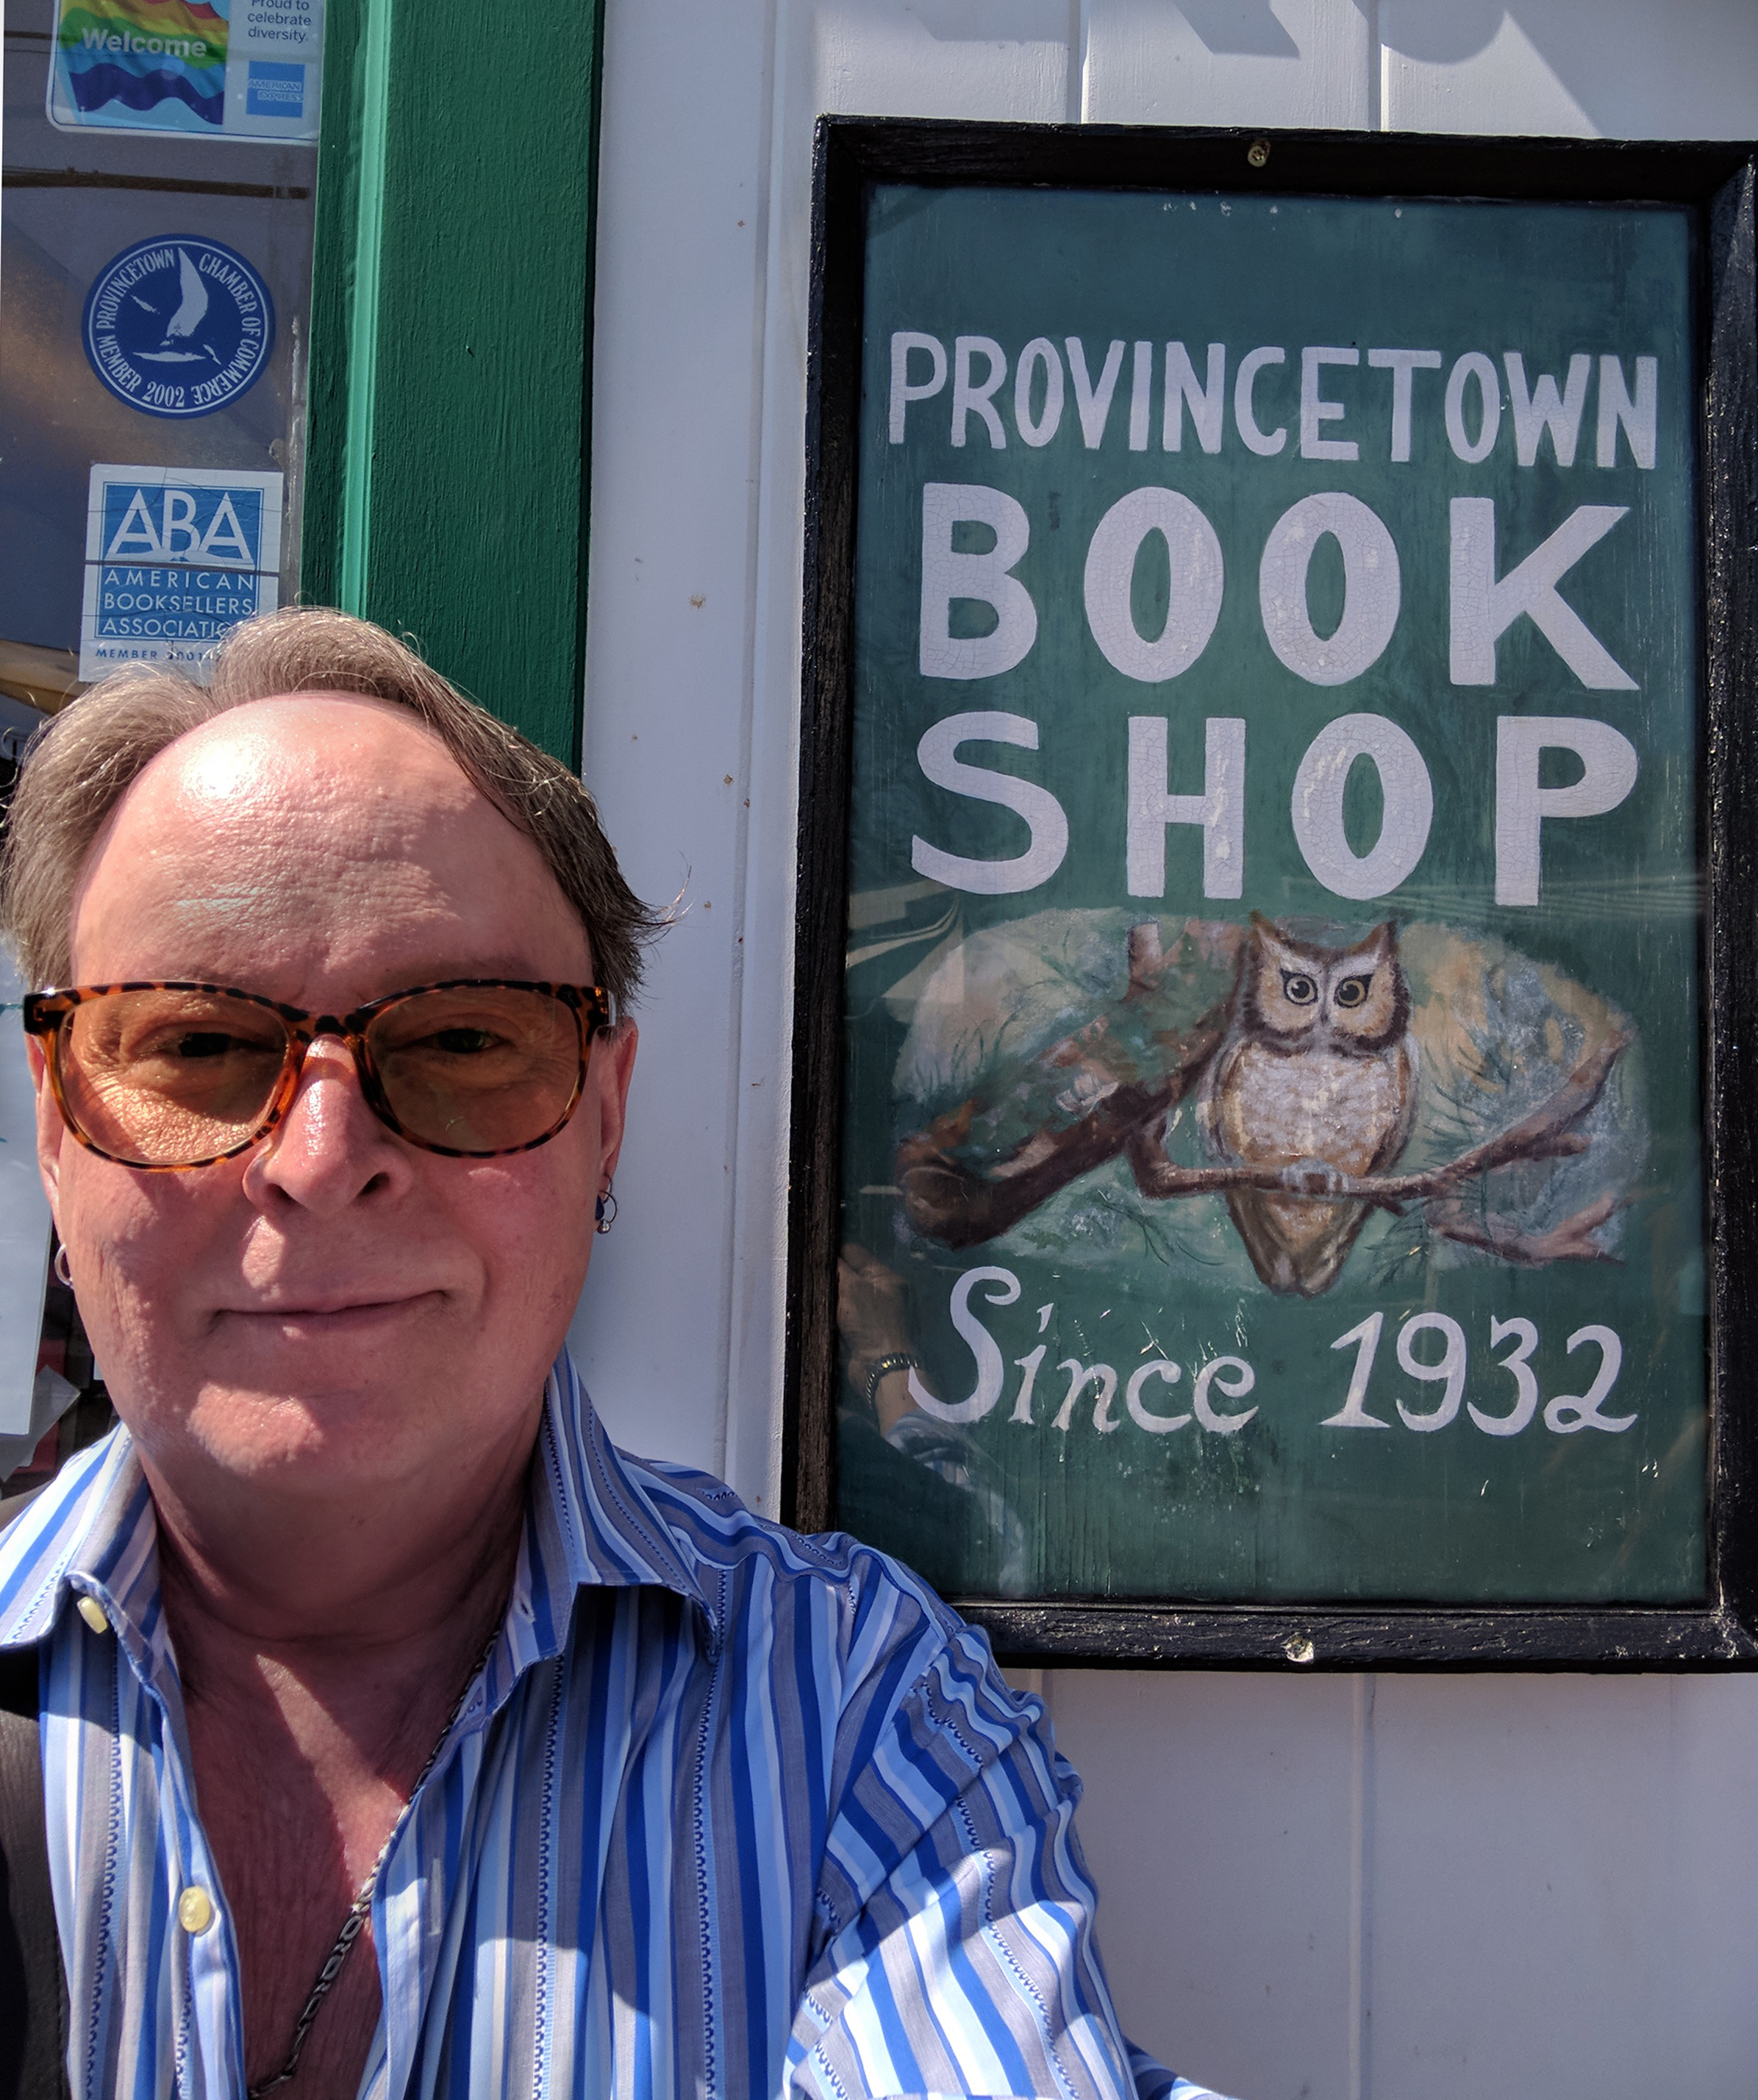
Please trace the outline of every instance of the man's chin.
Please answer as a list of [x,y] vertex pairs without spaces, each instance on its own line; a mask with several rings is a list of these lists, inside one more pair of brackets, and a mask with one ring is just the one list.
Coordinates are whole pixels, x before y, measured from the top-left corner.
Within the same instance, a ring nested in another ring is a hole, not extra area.
[[446,1456],[448,1443],[429,1391],[355,1380],[331,1386],[208,1386],[184,1425],[184,1437],[208,1466],[242,1484],[272,1486],[277,1493],[354,1495],[368,1486],[386,1487],[416,1477]]
[[262,1490],[299,1500],[359,1504],[363,1495],[432,1491],[435,1480],[500,1464],[536,1421],[531,1400],[542,1390],[541,1374],[509,1389],[509,1365],[484,1362],[465,1321],[429,1317],[368,1341],[258,1320],[225,1322],[196,1357],[181,1364],[193,1403],[178,1405],[172,1381],[164,1378],[134,1396],[117,1387],[117,1407],[152,1471],[183,1501]]
[[266,1417],[289,1408],[333,1433],[351,1421],[411,1408],[432,1414],[434,1396],[453,1392],[469,1344],[443,1293],[434,1292],[417,1298],[326,1313],[223,1314],[191,1366],[200,1409],[209,1395],[227,1396],[247,1413]]

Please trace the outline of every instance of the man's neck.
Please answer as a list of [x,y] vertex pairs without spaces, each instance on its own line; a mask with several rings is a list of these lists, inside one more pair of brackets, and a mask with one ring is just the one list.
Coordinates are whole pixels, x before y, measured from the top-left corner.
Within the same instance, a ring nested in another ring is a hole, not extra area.
[[[249,2077],[253,2084],[278,2071],[305,1998],[355,1896],[377,1858],[504,1612],[522,1538],[530,1462],[530,1445],[491,1474],[469,1467],[403,1507],[331,1511],[331,1522],[289,1528],[267,1512],[253,1554],[236,1552],[236,1523],[197,1524],[167,1484],[159,1507],[161,1590],[183,1685],[199,1811],[212,1846],[240,1950]],[[351,2089],[358,2080],[377,2011],[377,1965],[368,1934],[312,2031],[310,2055],[289,2096]]]
[[164,1465],[144,1449],[139,1454],[156,1506],[164,1599],[184,1674],[200,1655],[224,1667],[223,1657],[271,1655],[321,1670],[408,1651],[442,1652],[463,1640],[487,1596],[504,1604],[517,1558],[541,1402],[497,1450],[462,1454],[433,1478],[353,1486],[322,1495],[289,1493],[283,1483],[217,1477],[198,1468]]

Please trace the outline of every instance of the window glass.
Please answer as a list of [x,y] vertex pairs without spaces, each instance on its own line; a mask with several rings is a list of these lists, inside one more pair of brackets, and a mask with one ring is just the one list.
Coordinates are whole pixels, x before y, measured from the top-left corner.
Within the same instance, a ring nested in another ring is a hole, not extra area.
[[[131,660],[173,665],[200,676],[202,658],[236,620],[296,593],[324,0],[5,0],[0,198],[0,795],[10,787],[22,743],[45,716],[108,669]],[[0,1507],[37,1485],[109,1418],[72,1295],[49,1276],[49,1219],[36,1180],[15,985],[0,969]]]

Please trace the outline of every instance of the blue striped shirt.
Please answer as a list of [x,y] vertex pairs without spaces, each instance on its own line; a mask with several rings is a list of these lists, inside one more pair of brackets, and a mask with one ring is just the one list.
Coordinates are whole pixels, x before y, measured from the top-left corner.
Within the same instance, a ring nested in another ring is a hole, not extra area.
[[[1121,2039],[1092,1935],[1094,1899],[1072,1829],[1079,1781],[1053,1749],[1041,1701],[1013,1694],[995,1671],[986,1643],[902,1567],[841,1535],[809,1539],[754,1516],[724,1485],[689,1470],[628,1458],[606,1438],[565,1355],[549,1380],[518,1571],[504,1625],[428,1778],[399,1820],[372,1907],[383,2006],[359,2090],[362,2096],[822,2096],[965,2094],[1204,2100]],[[121,1430],[74,1461],[0,1538],[0,1647],[41,1643],[43,1758],[51,1873],[71,1999],[68,2077],[78,2100],[236,2100],[245,2081],[238,1950],[195,1797],[176,1665],[159,1594],[154,1508],[128,1436]],[[214,1921],[194,1934],[178,1923],[178,1895],[193,1884],[214,1896]],[[110,1631],[95,1633],[73,1605],[95,1599]]]

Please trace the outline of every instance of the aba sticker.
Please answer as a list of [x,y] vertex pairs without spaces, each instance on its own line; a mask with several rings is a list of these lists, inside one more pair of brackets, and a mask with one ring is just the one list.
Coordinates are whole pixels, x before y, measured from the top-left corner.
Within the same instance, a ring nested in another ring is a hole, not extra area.
[[224,407],[245,392],[260,375],[273,346],[275,315],[267,286],[254,268],[234,250],[205,237],[178,235],[139,243],[115,257],[95,280],[85,304],[82,333],[86,355],[99,378],[113,395],[142,412],[167,417],[198,417]]

